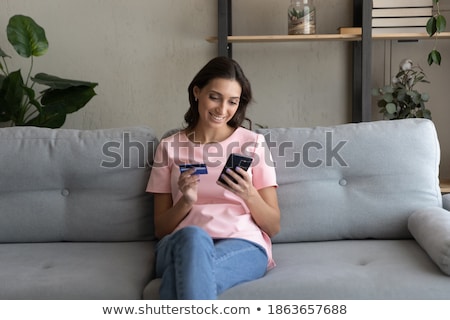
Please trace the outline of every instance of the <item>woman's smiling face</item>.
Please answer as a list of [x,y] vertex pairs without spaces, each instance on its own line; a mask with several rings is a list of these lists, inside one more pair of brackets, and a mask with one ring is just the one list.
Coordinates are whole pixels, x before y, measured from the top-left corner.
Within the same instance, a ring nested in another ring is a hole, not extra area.
[[236,80],[232,79],[214,78],[206,86],[201,89],[197,87],[194,88],[194,96],[198,99],[199,125],[207,127],[216,127],[226,126],[228,121],[232,119],[238,108],[242,89],[240,85]]

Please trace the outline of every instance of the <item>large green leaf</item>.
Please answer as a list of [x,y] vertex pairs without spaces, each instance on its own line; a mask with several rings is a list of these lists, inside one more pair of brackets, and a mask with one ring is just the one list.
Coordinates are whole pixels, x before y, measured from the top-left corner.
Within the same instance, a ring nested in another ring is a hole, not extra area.
[[51,114],[47,115],[43,112],[34,118],[25,123],[24,125],[29,126],[33,126],[50,128],[57,129],[55,128],[60,128],[65,122],[66,118],[66,114]]
[[394,114],[396,112],[397,108],[395,104],[393,103],[388,103],[386,106],[386,111],[390,114]]
[[393,93],[385,93],[383,96],[384,101],[388,102],[386,103],[391,103],[394,99],[393,95],[391,94]]
[[437,31],[436,22],[436,18],[433,16],[428,19],[426,26],[426,30],[427,32],[430,37],[434,35]]
[[0,122],[6,122],[10,120],[10,116],[5,109],[7,104],[6,99],[5,101],[5,96],[2,89],[3,81],[5,78],[5,76],[1,75],[0,76]]
[[51,114],[62,113],[66,114],[71,113],[77,111],[86,105],[96,94],[92,88],[88,86],[77,86],[61,90],[46,90],[41,100],[41,104],[42,104],[47,114]]
[[434,63],[438,65],[442,64],[441,63],[441,55],[439,51],[437,50],[432,50],[429,54],[427,60],[428,64],[431,65]]
[[0,105],[0,113],[3,119],[6,117],[9,119],[5,121],[16,120],[16,118],[21,112],[23,96],[24,96],[23,79],[21,75],[20,70],[8,74],[10,75],[4,77],[1,84],[0,93],[0,101],[2,102]]
[[44,73],[38,73],[31,79],[35,82],[44,85],[48,86],[53,89],[65,89],[76,86],[84,86],[88,87],[93,88],[98,85],[97,83],[75,80],[65,79],[55,76]]
[[33,89],[26,87],[23,88],[25,93],[28,98],[28,102],[36,108],[38,112],[42,112],[42,108],[38,100],[35,99],[35,92]]
[[7,28],[7,36],[9,41],[19,55],[26,58],[33,56],[42,56],[48,51],[48,42],[45,35],[45,30],[36,23],[32,18],[21,15],[16,15],[10,18]]
[[437,32],[444,32],[446,28],[446,18],[442,15],[438,15],[436,19],[436,26]]

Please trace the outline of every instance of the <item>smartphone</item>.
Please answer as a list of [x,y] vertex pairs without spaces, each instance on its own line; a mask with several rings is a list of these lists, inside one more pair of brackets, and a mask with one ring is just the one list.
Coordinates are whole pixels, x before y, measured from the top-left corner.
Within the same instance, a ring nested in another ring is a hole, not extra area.
[[195,168],[195,170],[194,174],[207,174],[208,172],[206,165],[206,164],[201,163],[203,164],[183,164],[179,165],[180,171],[180,173],[182,173],[187,170],[191,168]]
[[231,154],[230,154],[224,167],[220,175],[218,180],[226,185],[226,181],[222,179],[222,175],[225,174],[234,182],[238,182],[228,174],[226,172],[227,169],[230,169],[234,171],[236,167],[239,167],[247,171],[251,164],[253,160],[251,157],[246,156],[233,153]]

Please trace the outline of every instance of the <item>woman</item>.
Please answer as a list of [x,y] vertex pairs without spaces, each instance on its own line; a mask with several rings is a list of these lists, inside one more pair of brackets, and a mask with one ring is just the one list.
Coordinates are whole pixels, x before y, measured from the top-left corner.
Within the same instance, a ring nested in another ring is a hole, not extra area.
[[[280,213],[277,199],[275,170],[263,136],[241,127],[247,106],[252,99],[251,86],[240,67],[233,59],[220,56],[207,63],[194,78],[188,88],[190,107],[185,116],[187,128],[161,141],[157,149],[147,191],[154,194],[155,235],[159,238],[156,255],[156,275],[161,278],[160,299],[214,299],[225,290],[240,283],[262,277],[266,271],[275,266],[272,256],[270,238],[278,232],[280,227]],[[222,176],[225,183],[217,181],[224,165],[230,153],[244,154],[254,158],[251,167],[246,171],[240,168],[229,170]],[[181,173],[180,165],[206,163],[207,174],[198,174],[194,167]]]

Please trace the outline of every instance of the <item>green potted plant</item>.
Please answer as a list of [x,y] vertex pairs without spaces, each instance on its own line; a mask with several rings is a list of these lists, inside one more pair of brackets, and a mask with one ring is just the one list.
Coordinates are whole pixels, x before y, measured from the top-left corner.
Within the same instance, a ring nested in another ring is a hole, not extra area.
[[399,71],[393,79],[390,85],[385,86],[382,88],[377,88],[373,90],[373,95],[379,97],[378,104],[380,111],[386,119],[422,118],[431,119],[431,112],[425,107],[425,103],[429,100],[429,95],[426,93],[421,93],[414,88],[419,83],[429,83],[423,70],[418,66],[413,64],[412,59],[404,59],[400,64]]
[[[13,126],[34,126],[54,128],[60,128],[66,120],[66,115],[77,111],[86,105],[96,94],[94,90],[98,83],[64,79],[44,73],[39,73],[31,77],[35,57],[43,56],[49,48],[44,29],[31,18],[23,15],[16,15],[11,17],[7,26],[7,36],[8,40],[15,50],[21,57],[30,59],[30,66],[24,78],[20,70],[10,71],[8,67],[6,59],[12,58],[0,47],[0,122],[8,122]],[[40,92],[36,92],[37,85],[45,86]]]

